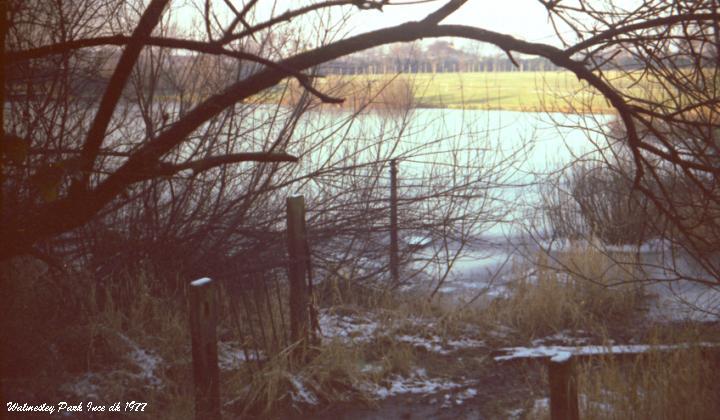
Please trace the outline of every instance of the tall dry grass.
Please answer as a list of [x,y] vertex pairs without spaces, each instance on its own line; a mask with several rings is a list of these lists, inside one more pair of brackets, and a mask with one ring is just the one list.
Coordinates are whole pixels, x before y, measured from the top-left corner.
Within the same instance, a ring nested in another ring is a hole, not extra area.
[[[600,356],[582,361],[575,366],[578,383],[578,402],[580,418],[591,420],[626,420],[630,419],[665,420],[716,420],[720,411],[720,384],[717,380],[717,372],[720,365],[720,352],[700,346],[691,346],[686,349],[674,351],[650,351],[639,356],[626,356],[622,357]],[[535,400],[523,415],[525,419],[541,420],[551,419],[547,399]]]
[[344,401],[354,399],[363,399],[364,395],[359,389],[357,385],[368,378],[362,370],[363,359],[358,349],[349,347],[338,343],[330,343],[317,349],[309,360],[301,365],[293,362],[289,356],[292,347],[263,363],[262,368],[248,375],[246,371],[239,371],[229,377],[225,385],[232,410],[241,417],[263,418],[271,416],[281,410],[287,410],[295,406],[313,405],[324,402]]
[[518,264],[513,269],[506,297],[493,301],[490,305],[487,315],[493,322],[512,328],[521,338],[532,339],[567,330],[579,330],[592,331],[601,336],[606,335],[608,330],[616,326],[623,326],[641,316],[644,296],[643,287],[636,281],[640,278],[636,268],[634,256],[621,253],[610,255],[589,246],[576,245],[569,250],[551,255],[540,251],[534,264]]
[[689,419],[717,419],[720,412],[720,384],[717,380],[717,373],[720,366],[720,353],[717,349],[713,352],[701,347],[691,347],[685,350],[669,352],[654,351],[630,361],[623,362],[609,358],[604,358],[594,362],[583,363],[578,366],[579,391],[583,396],[580,401],[583,418],[590,419],[656,419],[660,420]]
[[19,401],[60,401],[76,398],[101,404],[112,401],[148,401],[153,418],[190,418],[192,414],[192,384],[187,316],[184,305],[175,298],[151,291],[148,285],[158,283],[148,280],[149,272],[134,273],[100,288],[89,273],[58,271],[37,260],[29,258],[17,258],[0,265],[3,293],[7,297],[4,317],[0,321],[0,340],[4,348],[2,362],[4,396]]

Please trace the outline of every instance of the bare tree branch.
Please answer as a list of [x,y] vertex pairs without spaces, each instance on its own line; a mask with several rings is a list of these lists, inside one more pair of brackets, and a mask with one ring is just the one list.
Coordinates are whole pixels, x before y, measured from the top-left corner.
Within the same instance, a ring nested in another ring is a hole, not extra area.
[[222,165],[244,162],[261,162],[265,163],[272,162],[297,162],[298,158],[294,156],[283,153],[274,153],[257,152],[253,153],[237,153],[218,156],[214,156],[192,161],[176,164],[159,163],[156,168],[144,174],[147,180],[159,176],[169,176],[185,170],[190,170],[197,174]]
[[105,137],[105,133],[119,99],[140,53],[145,44],[145,40],[151,33],[159,21],[168,0],[153,0],[148,6],[142,16],[118,62],[100,103],[93,123],[88,132],[81,156],[81,171],[86,172],[74,188],[85,188],[96,157]]

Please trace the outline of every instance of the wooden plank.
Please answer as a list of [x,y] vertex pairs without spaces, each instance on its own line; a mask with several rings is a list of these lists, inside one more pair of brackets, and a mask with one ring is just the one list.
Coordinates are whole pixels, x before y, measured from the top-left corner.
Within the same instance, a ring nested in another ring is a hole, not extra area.
[[190,283],[190,319],[193,365],[193,373],[195,385],[195,416],[196,420],[205,419],[221,419],[219,384],[219,376],[216,329],[218,316],[216,304],[214,282],[208,278],[201,278]]

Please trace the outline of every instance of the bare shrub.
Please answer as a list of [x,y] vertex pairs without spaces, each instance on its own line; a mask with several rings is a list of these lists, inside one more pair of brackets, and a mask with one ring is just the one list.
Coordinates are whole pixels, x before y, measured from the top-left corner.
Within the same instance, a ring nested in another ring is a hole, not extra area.
[[378,100],[379,106],[387,110],[393,111],[399,111],[414,108],[416,104],[414,83],[412,78],[406,75],[394,77],[385,83],[380,92]]
[[647,198],[634,191],[627,175],[628,171],[621,168],[604,167],[600,164],[574,166],[570,182],[574,184],[572,188],[572,195],[579,207],[582,217],[588,225],[592,235],[597,237],[607,244],[641,243],[652,237],[654,233],[653,228],[657,223],[657,219]]
[[620,151],[614,151],[607,159],[587,160],[578,160],[562,173],[541,187],[543,191],[545,216],[554,237],[561,238],[576,239],[594,237],[609,245],[638,244],[660,236],[661,215],[649,198],[633,187],[632,164],[623,147],[615,145]]

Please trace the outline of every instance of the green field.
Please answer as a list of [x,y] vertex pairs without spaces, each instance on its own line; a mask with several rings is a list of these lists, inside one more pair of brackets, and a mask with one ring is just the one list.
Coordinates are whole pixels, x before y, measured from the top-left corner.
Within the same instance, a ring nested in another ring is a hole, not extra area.
[[[326,94],[345,99],[343,107],[357,108],[371,102],[370,107],[402,108],[409,104],[421,108],[451,108],[507,110],[537,112],[545,111],[571,113],[615,113],[614,109],[600,93],[569,71],[537,72],[426,73],[387,75],[333,75],[317,79],[317,87]],[[627,72],[607,71],[602,76],[630,102],[640,105],[648,101],[671,108],[678,108],[682,105],[694,103],[698,100],[688,93],[668,92],[668,83],[661,83],[652,76],[642,71]],[[291,82],[291,90],[280,89],[282,97],[270,96],[270,100],[291,103],[299,98],[301,89],[296,82]]]
[[471,73],[403,74],[395,76],[383,75],[331,76],[321,80],[320,88],[346,99],[347,104],[357,103],[358,96],[367,97],[368,92],[373,92],[386,85],[390,93],[377,95],[379,102],[390,101],[406,96],[402,86],[412,86],[414,104],[419,107],[442,108],[489,109],[529,111],[550,111],[580,113],[595,112],[611,112],[612,108],[605,99],[570,72],[555,71],[551,72],[499,72]]
[[533,111],[550,110],[565,111],[582,110],[587,111],[590,105],[596,110],[607,108],[605,101],[581,84],[573,74],[566,72],[487,72],[489,73],[425,74],[419,75],[414,82],[417,89],[416,98],[420,106],[458,108],[524,110]]

